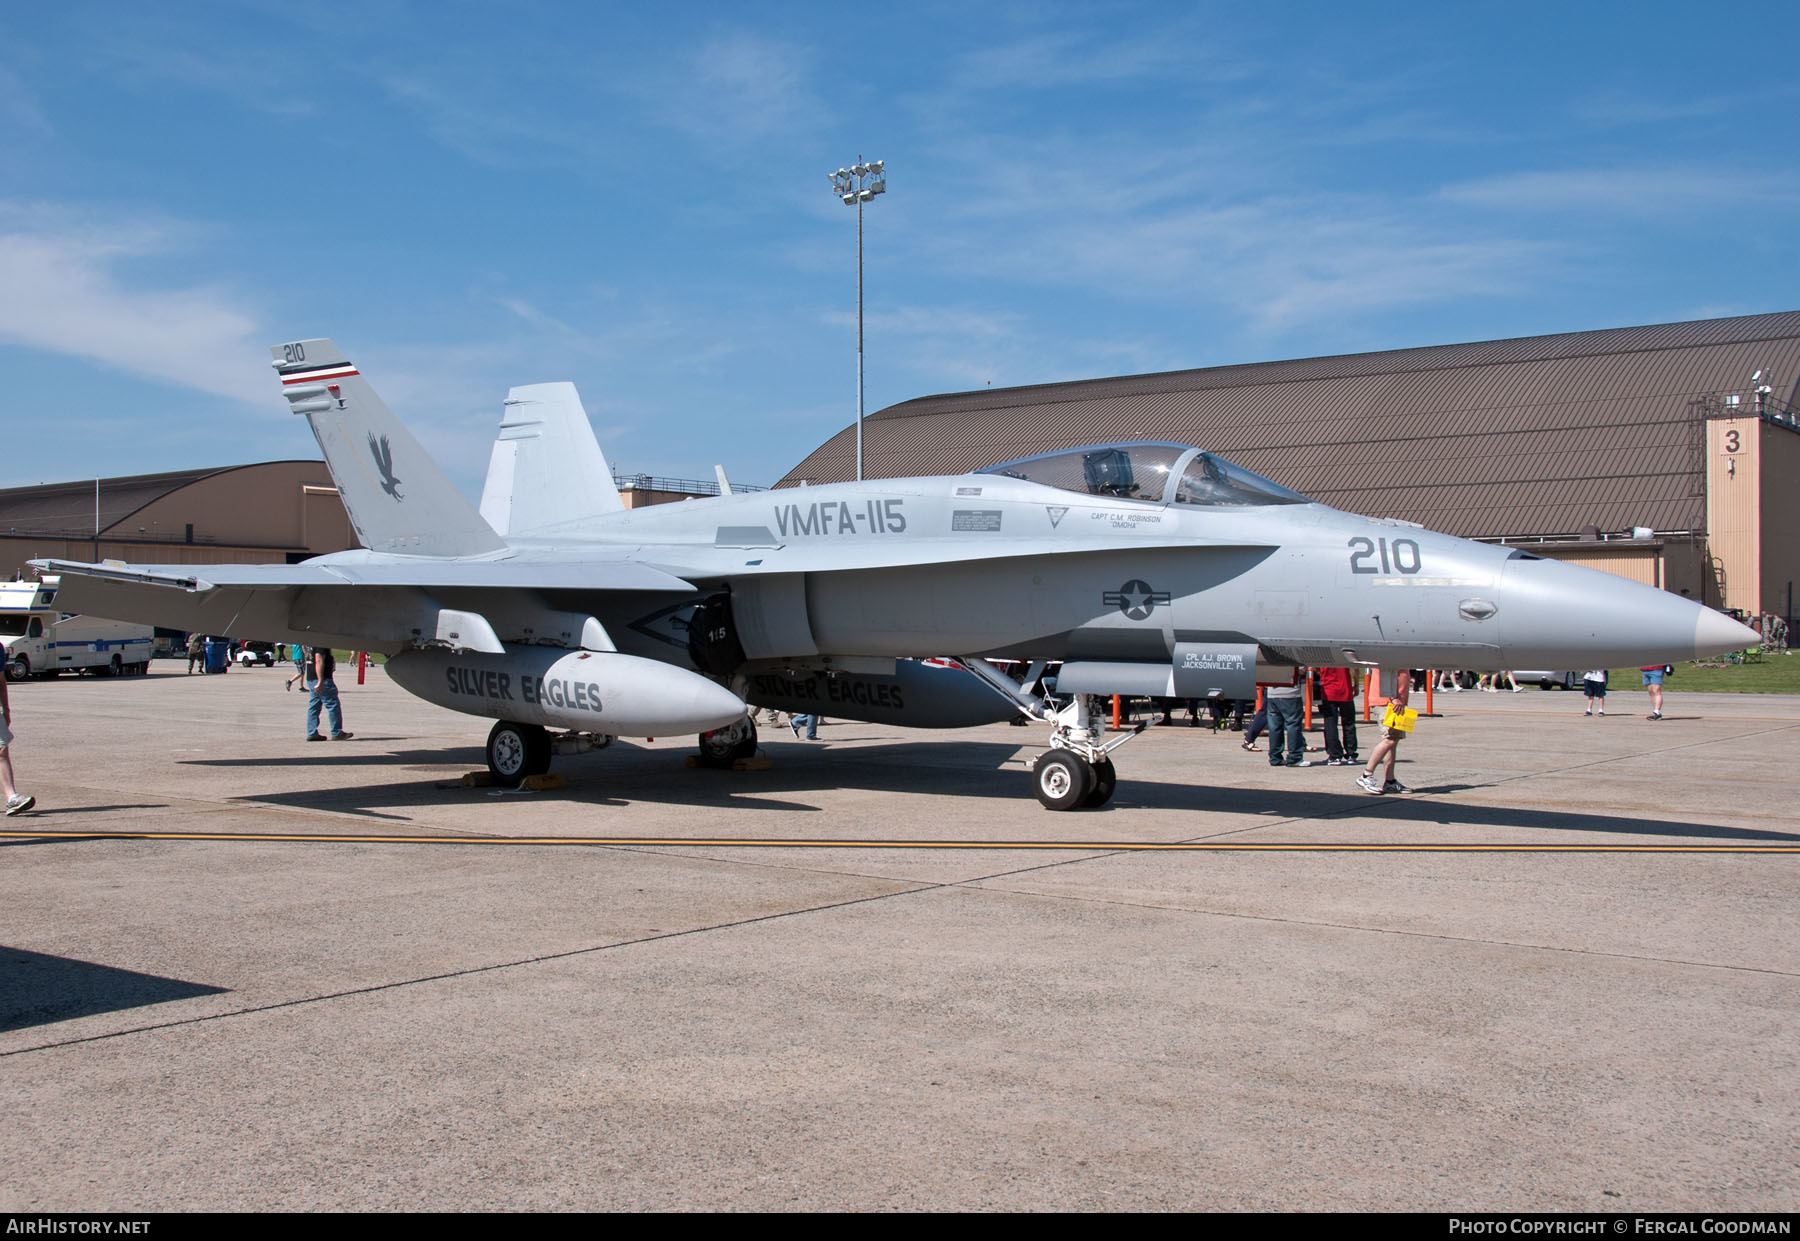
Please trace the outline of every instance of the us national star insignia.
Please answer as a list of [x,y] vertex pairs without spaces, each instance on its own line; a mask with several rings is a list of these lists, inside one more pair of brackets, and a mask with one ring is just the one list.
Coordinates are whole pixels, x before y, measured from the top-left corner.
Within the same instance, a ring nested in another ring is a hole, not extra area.
[[1127,582],[1117,591],[1108,591],[1103,594],[1103,603],[1115,606],[1129,619],[1140,620],[1148,618],[1158,605],[1169,605],[1171,598],[1170,592],[1155,590],[1139,578]]

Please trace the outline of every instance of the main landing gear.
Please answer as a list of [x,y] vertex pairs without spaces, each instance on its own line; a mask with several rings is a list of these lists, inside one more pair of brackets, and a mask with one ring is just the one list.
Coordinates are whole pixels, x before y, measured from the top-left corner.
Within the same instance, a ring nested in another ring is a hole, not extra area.
[[1027,688],[1036,684],[1043,671],[1043,664],[1033,664],[1020,686],[981,659],[962,658],[958,661],[997,691],[1017,703],[1026,715],[1052,725],[1050,748],[1034,762],[1033,781],[1037,798],[1047,809],[1060,811],[1104,806],[1117,787],[1117,775],[1110,757],[1111,751],[1142,732],[1146,724],[1141,721],[1134,730],[1102,744],[1087,695],[1076,695],[1069,705],[1060,709],[1047,699]]
[[[610,735],[576,732],[552,732],[540,725],[503,720],[493,726],[486,744],[487,767],[495,785],[516,789],[528,778],[548,772],[553,755],[566,755],[604,748],[615,739]],[[699,735],[699,760],[703,767],[730,769],[735,760],[754,756],[759,741],[754,720],[747,715],[731,724]]]
[[502,720],[490,731],[486,748],[488,768],[495,785],[517,789],[528,777],[547,773],[553,754],[573,754],[604,748],[614,740],[611,735],[569,732],[553,734],[540,725]]
[[702,766],[710,768],[730,769],[736,760],[755,756],[758,739],[755,720],[747,713],[743,718],[731,724],[699,735],[699,758]]
[[490,732],[486,748],[488,766],[495,783],[503,787],[517,788],[527,776],[544,774],[549,767],[553,749],[547,731],[542,726],[502,720]]

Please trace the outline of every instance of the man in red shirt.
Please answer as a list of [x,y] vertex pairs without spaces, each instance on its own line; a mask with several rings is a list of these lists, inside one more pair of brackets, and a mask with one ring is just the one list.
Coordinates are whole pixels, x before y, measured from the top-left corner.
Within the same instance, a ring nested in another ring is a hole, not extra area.
[[1359,763],[1358,741],[1354,718],[1355,682],[1350,669],[1339,667],[1327,667],[1318,670],[1323,702],[1321,710],[1324,736],[1328,755],[1327,765],[1341,766]]

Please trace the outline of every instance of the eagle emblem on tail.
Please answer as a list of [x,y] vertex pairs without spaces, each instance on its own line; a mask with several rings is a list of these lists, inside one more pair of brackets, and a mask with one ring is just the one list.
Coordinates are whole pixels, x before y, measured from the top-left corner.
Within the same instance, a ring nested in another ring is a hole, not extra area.
[[387,436],[377,437],[371,433],[368,440],[373,460],[381,476],[381,489],[398,502],[403,499],[399,489],[401,480],[394,477],[392,463],[392,453]]

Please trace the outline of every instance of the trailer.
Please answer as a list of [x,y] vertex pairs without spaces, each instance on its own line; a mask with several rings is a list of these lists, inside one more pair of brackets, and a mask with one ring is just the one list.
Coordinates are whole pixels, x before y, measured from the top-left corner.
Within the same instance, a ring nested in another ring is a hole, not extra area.
[[5,675],[15,681],[37,676],[54,676],[66,671],[82,671],[97,675],[143,674],[147,672],[153,648],[153,630],[150,626],[62,612],[54,605],[60,579],[48,575],[38,581],[0,583],[0,638],[4,639]]

